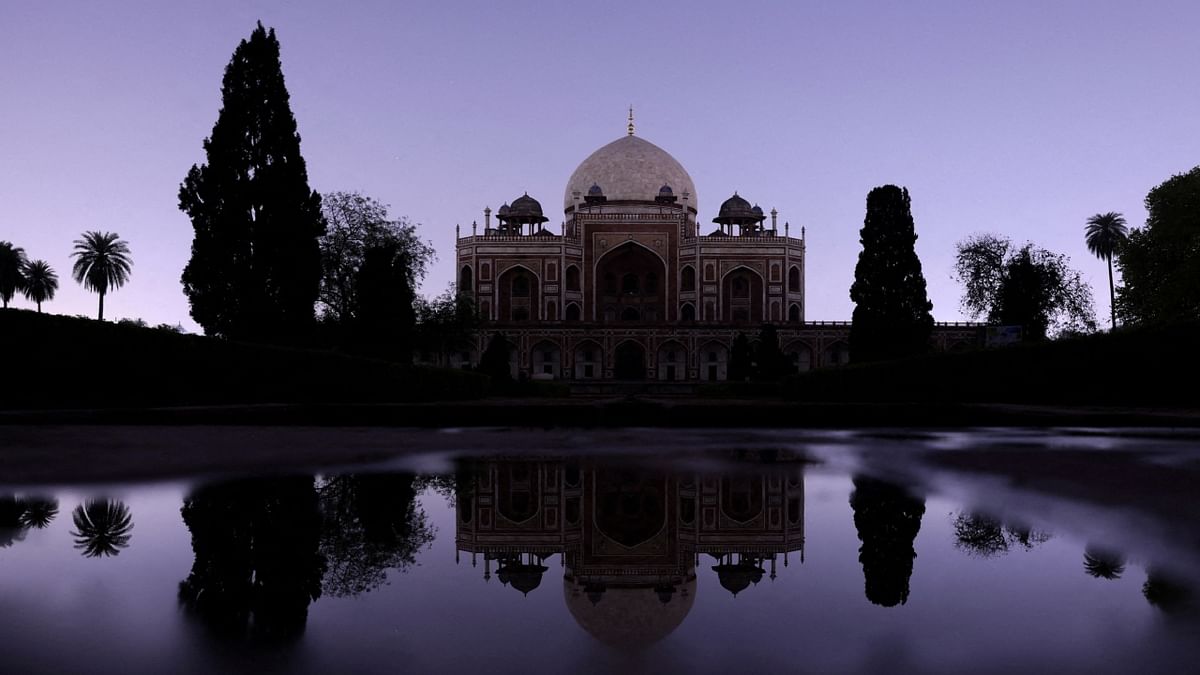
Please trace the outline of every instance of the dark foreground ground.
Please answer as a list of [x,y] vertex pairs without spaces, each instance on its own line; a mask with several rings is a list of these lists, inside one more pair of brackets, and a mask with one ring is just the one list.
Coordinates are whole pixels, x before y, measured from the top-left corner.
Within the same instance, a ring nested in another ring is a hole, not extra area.
[[806,402],[764,399],[653,398],[643,395],[610,398],[514,399],[498,398],[420,403],[326,403],[50,409],[0,411],[0,425],[175,425],[356,426],[442,428],[476,427],[557,428],[599,428],[658,427],[712,429],[731,428],[775,428],[844,429],[894,427],[929,428],[963,428],[987,426],[1058,427],[1081,426],[1104,427],[1200,427],[1200,408],[1185,406],[1139,407],[932,402],[906,403],[866,402]]

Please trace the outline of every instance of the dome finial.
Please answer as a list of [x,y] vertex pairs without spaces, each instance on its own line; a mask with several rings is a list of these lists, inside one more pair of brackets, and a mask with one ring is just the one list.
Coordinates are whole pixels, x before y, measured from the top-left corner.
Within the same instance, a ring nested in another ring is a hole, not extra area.
[[635,131],[634,122],[633,111],[633,107],[631,104],[629,108],[628,123],[627,128],[629,136],[633,136]]

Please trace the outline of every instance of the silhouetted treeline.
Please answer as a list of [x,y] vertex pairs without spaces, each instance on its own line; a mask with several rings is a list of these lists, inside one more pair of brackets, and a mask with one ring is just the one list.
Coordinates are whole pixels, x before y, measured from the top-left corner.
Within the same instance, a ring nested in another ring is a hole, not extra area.
[[21,344],[22,357],[6,364],[6,375],[22,386],[0,388],[0,408],[53,408],[280,402],[374,402],[476,398],[486,393],[486,379],[477,374],[394,364],[330,352],[250,344],[127,325],[117,325],[61,316],[40,315],[30,311],[0,310],[0,333],[10,344]]
[[855,477],[853,481],[855,488],[849,499],[854,513],[854,522],[861,543],[859,559],[863,567],[865,594],[869,602],[887,607],[906,603],[909,595],[909,585],[915,557],[914,540],[919,531],[922,517],[925,511],[924,500],[911,494],[902,486],[869,478]]
[[1200,380],[1200,358],[1194,346],[1200,342],[1200,323],[1189,323],[1158,327],[1147,327],[1049,342],[962,353],[940,353],[905,360],[810,372],[788,379],[781,388],[783,395],[794,400],[824,402],[1000,402],[1058,404],[1124,404],[1141,406],[1157,404],[1194,404],[1200,401],[1200,388],[1170,385]]

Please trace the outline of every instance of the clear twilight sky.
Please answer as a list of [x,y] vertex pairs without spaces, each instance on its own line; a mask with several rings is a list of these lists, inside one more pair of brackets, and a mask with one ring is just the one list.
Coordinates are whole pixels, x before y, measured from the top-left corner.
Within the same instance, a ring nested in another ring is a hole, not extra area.
[[106,317],[177,323],[195,331],[179,281],[193,239],[189,220],[176,206],[179,185],[191,165],[205,161],[202,145],[218,116],[221,76],[236,45],[261,21],[278,32],[285,75],[313,190],[361,190],[417,224],[439,253],[421,291],[436,295],[453,279],[454,224],[469,224],[525,191],[541,201],[557,233],[565,181],[587,154],[625,133],[627,105],[634,105],[638,134],[674,155],[694,178],[704,224],[734,190],[807,232],[807,320],[845,320],[852,314],[849,296],[868,190],[890,182],[910,189],[919,240],[917,246],[937,320],[961,320],[959,286],[951,277],[955,242],[973,233],[994,232],[1067,254],[1092,284],[1100,320],[1108,314],[1106,269],[1083,245],[1084,221],[1096,212],[1123,211],[1132,227],[1144,224],[1144,194],[1162,180],[1200,164],[1200,1],[839,2],[523,2],[75,1],[0,0],[0,237],[51,263],[60,275],[60,290],[46,312],[95,315],[96,298],[70,279],[70,246],[83,230],[114,230],[130,243],[135,264],[130,284],[106,297]]

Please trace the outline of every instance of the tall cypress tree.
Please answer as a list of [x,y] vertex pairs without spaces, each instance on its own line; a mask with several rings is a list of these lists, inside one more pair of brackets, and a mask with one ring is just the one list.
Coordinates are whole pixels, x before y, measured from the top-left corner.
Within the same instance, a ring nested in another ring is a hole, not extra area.
[[850,335],[851,356],[856,361],[876,361],[918,354],[926,351],[933,325],[932,304],[927,297],[926,284],[914,246],[917,238],[907,189],[887,185],[873,189],[868,195],[866,217],[859,236],[863,247],[855,271],[855,280],[850,290],[851,299],[856,303]]
[[305,163],[281,68],[279,44],[273,29],[267,31],[260,22],[249,38],[238,45],[223,76],[221,109],[210,137],[203,142],[208,163],[192,167],[180,189],[180,207],[190,218],[195,231],[191,258],[181,277],[194,319],[210,334],[242,339],[289,341],[300,339],[311,329],[321,275],[318,238],[324,231],[320,195],[309,188]]

